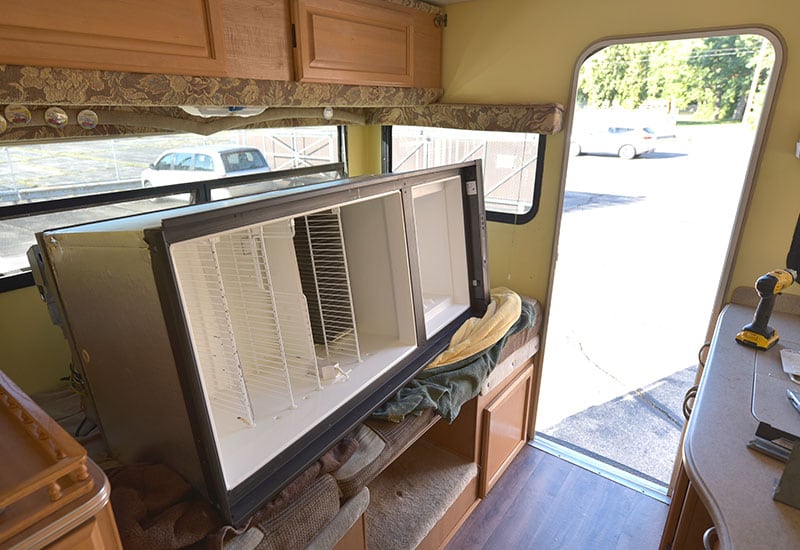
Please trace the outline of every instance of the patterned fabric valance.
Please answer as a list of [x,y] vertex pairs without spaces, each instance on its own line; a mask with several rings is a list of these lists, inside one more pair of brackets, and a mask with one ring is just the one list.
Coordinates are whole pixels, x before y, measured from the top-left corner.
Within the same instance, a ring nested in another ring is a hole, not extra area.
[[[0,137],[0,142],[98,137],[170,132],[190,132],[207,135],[222,130],[238,128],[304,126],[334,124],[411,125],[553,134],[561,130],[563,107],[557,104],[529,105],[465,105],[437,103],[443,93],[441,89],[431,89],[331,84],[114,72],[108,71],[0,65],[0,109],[10,104],[22,104],[32,112],[31,123],[21,127],[9,127]],[[207,119],[188,115],[180,109],[181,105],[200,106],[269,106],[261,115],[246,118],[230,117]],[[59,130],[45,124],[43,112],[51,106],[63,107],[72,122]],[[87,108],[95,111],[99,119],[98,127],[86,131],[74,124],[77,112]],[[332,107],[331,119],[323,116],[323,107]]]
[[382,125],[409,125],[476,130],[525,132],[529,133],[554,134],[561,130],[564,107],[559,104],[510,105],[448,104],[437,103],[429,105],[370,109],[366,119],[367,124]]
[[0,104],[17,103],[28,105],[65,106],[131,106],[144,107],[230,105],[266,105],[272,107],[314,107],[318,106],[375,107],[419,105],[433,103],[441,97],[442,89],[309,83],[285,81],[187,76],[24,66],[0,65]]

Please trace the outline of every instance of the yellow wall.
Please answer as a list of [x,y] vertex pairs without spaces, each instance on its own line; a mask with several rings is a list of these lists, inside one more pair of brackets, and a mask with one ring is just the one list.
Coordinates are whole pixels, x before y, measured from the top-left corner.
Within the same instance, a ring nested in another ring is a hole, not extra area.
[[[778,92],[773,120],[733,276],[731,287],[751,285],[757,276],[771,269],[783,266],[800,206],[800,160],[794,158],[795,143],[800,137],[800,67],[795,59],[800,53],[800,4],[794,0],[732,1],[677,0],[644,3],[631,0],[477,0],[448,6],[448,24],[444,34],[443,81],[446,102],[540,103],[557,102],[569,107],[571,83],[576,62],[582,51],[593,42],[610,37],[758,25],[772,27],[789,44],[783,82]],[[545,300],[554,233],[564,140],[563,133],[548,139],[540,212],[532,222],[522,227],[491,225],[488,236],[492,285],[502,284]]]
[[60,378],[68,375],[70,358],[69,347],[60,329],[51,323],[46,306],[40,299],[36,288],[27,288],[0,294],[0,347],[3,351],[0,369],[25,391],[31,393],[50,389],[58,385]]
[[370,174],[381,174],[381,128],[378,126],[348,126],[347,138],[349,173],[351,177]]

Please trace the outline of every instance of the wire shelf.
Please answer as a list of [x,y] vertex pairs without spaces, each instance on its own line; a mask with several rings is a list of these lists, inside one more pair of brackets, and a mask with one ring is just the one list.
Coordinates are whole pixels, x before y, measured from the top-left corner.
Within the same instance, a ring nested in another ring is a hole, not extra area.
[[204,387],[212,408],[254,426],[257,420],[253,403],[267,399],[271,408],[295,409],[299,404],[298,392],[322,388],[317,367],[316,356],[306,300],[301,291],[292,242],[293,226],[290,221],[283,221],[174,245],[172,255]]
[[314,341],[327,359],[346,359],[361,361],[361,357],[355,320],[349,275],[339,209],[335,209],[297,218],[294,242],[298,257],[302,288],[309,300],[309,312]]

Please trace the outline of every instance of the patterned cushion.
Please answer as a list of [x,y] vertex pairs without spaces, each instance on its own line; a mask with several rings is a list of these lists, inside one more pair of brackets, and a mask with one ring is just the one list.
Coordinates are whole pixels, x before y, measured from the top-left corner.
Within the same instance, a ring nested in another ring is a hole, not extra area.
[[402,422],[396,423],[374,419],[367,420],[355,433],[360,445],[358,451],[334,473],[343,497],[347,498],[357,493],[366,486],[440,418],[432,409],[427,409],[419,416],[410,415]]
[[306,547],[309,543],[336,515],[339,510],[339,491],[335,480],[329,473],[319,477],[286,508],[277,513],[258,518],[253,522],[253,526],[264,533],[264,538],[256,548],[260,550],[290,550]]

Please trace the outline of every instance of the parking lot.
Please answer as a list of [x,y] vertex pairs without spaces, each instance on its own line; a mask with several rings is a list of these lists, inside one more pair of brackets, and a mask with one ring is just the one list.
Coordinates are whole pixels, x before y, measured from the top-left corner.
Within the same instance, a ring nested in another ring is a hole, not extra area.
[[[0,206],[93,194],[141,187],[141,173],[165,150],[176,147],[193,147],[218,144],[244,144],[260,148],[266,155],[272,169],[277,170],[335,162],[338,157],[338,138],[335,127],[318,128],[257,129],[222,132],[209,136],[189,134],[152,136],[83,142],[61,142],[29,144],[19,147],[0,147]],[[0,274],[13,272],[27,266],[26,251],[35,242],[33,233],[103,218],[124,216],[146,211],[177,206],[186,203],[185,197],[180,195],[155,201],[146,200],[82,209],[69,212],[0,220]]]
[[738,202],[752,139],[747,129],[736,125],[680,127],[677,139],[661,144],[655,152],[631,161],[609,156],[578,156],[570,159],[558,254],[556,282],[551,302],[537,430],[668,484],[683,422],[681,403],[685,391],[692,385],[699,351],[705,337]]

